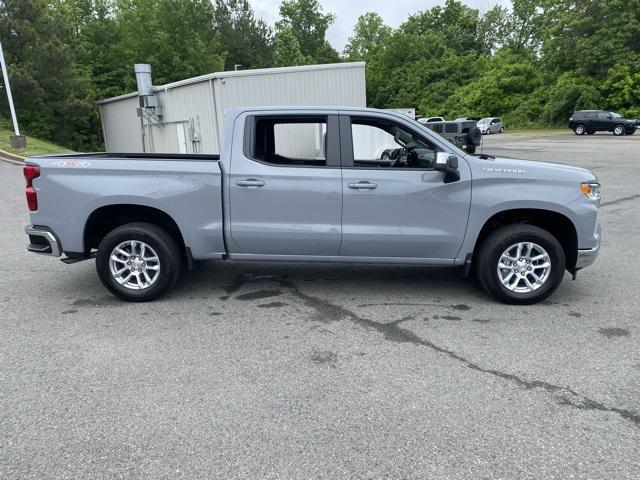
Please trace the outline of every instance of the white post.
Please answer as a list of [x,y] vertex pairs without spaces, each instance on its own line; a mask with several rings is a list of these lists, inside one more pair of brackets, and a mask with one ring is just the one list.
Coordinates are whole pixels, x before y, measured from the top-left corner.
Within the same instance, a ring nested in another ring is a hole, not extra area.
[[10,109],[14,131],[16,136],[20,136],[19,128],[15,112],[7,71],[4,57],[1,42],[0,45],[0,62],[2,70],[5,88],[7,93],[7,97]]

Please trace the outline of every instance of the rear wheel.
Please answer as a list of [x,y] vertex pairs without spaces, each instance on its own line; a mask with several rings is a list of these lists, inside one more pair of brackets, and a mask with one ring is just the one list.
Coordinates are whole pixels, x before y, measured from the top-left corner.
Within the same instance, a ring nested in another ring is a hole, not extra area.
[[512,304],[532,304],[543,300],[552,294],[560,284],[564,275],[566,261],[562,247],[556,238],[547,231],[536,226],[525,224],[516,224],[499,228],[490,234],[483,242],[478,251],[476,269],[477,280],[485,290],[500,301]]
[[614,135],[619,136],[623,135],[625,132],[624,126],[619,124],[617,125],[615,125],[613,131]]
[[577,135],[584,135],[586,131],[585,125],[581,124],[577,124],[574,128],[574,133]]
[[164,230],[154,225],[145,223],[130,223],[116,228],[106,235],[99,245],[96,257],[96,267],[98,275],[104,286],[114,294],[125,300],[137,302],[154,300],[162,295],[176,283],[182,268],[182,258],[175,240]]

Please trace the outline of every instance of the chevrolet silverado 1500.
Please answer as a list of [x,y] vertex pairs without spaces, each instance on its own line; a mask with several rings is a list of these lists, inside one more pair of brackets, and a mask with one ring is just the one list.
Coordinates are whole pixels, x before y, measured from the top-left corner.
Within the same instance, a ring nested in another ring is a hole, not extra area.
[[[27,200],[32,224],[26,227],[31,252],[63,257],[67,263],[95,257],[98,276],[108,290],[127,301],[143,301],[158,298],[175,284],[182,270],[196,260],[234,260],[359,262],[461,267],[465,273],[473,271],[483,288],[502,302],[522,304],[533,303],[548,297],[561,283],[566,269],[572,274],[594,262],[600,246],[600,227],[596,219],[601,189],[595,176],[585,169],[560,164],[469,155],[412,119],[392,112],[355,108],[264,108],[234,109],[225,113],[221,155],[126,154],[108,153],[31,157],[24,167]],[[379,158],[384,148],[401,148],[403,153],[392,160]]]

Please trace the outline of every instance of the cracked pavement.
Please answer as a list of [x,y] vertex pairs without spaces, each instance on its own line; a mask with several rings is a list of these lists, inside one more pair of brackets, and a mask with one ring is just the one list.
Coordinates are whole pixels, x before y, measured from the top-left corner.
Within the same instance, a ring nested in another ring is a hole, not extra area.
[[449,478],[453,479],[578,478],[636,479],[640,477],[640,361],[638,317],[640,205],[636,182],[640,181],[640,136],[617,138],[602,134],[587,137],[507,134],[485,137],[485,152],[513,157],[560,161],[592,168],[604,184],[602,252],[595,265],[571,281],[569,274],[554,296],[540,305],[520,307],[496,304],[472,283],[447,270],[392,266],[238,263],[205,263],[185,277],[170,296],[154,303],[126,304],[110,296],[99,284],[92,261],[67,266],[55,259],[26,254],[22,226],[28,222],[20,168],[0,161],[1,218],[0,257],[0,478]]

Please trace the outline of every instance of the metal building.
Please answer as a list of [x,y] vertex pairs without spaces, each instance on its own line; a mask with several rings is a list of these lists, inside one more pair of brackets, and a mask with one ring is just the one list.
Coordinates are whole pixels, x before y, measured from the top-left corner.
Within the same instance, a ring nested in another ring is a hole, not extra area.
[[[152,88],[153,95],[149,97],[139,97],[137,92],[102,100],[99,104],[106,149],[111,152],[220,153],[220,135],[225,109],[233,107],[283,105],[366,106],[365,73],[365,62],[333,64],[219,72],[192,78]],[[141,98],[144,104],[141,109]]]

